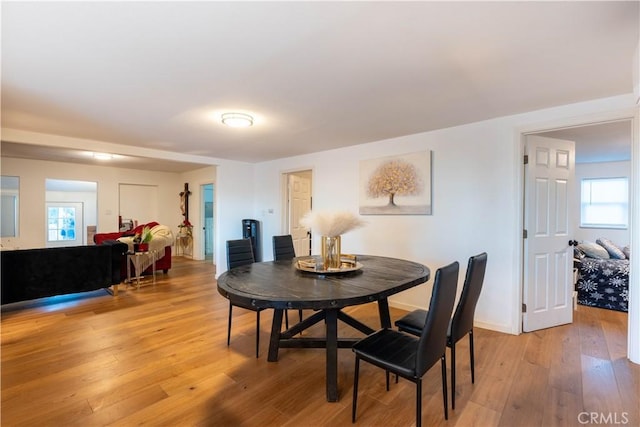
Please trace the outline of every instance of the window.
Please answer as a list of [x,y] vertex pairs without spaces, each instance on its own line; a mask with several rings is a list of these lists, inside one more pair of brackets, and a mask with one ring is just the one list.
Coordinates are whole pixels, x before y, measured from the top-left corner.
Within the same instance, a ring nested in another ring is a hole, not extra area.
[[19,204],[19,177],[7,176],[0,176],[0,237],[18,237]]
[[581,180],[581,227],[600,228],[615,228],[626,229],[628,226],[628,201],[629,197],[628,188],[628,178],[590,178]]
[[48,207],[48,240],[51,241],[76,240],[75,230],[76,214],[76,209],[72,207]]

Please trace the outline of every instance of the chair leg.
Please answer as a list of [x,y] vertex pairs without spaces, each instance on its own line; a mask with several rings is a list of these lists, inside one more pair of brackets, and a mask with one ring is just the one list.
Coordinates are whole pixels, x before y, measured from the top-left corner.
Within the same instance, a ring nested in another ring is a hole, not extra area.
[[256,332],[256,358],[260,357],[259,356],[259,345],[260,325],[260,310],[259,310],[255,313],[257,313]]
[[422,410],[422,380],[421,378],[417,380],[416,385],[416,427],[421,427]]
[[473,329],[469,332],[470,348],[470,359],[471,373],[472,383],[474,383],[475,378],[474,371],[475,373],[474,364],[474,355],[473,334]]
[[448,408],[447,389],[446,366],[446,358],[444,354],[441,358],[442,376],[443,399],[444,403],[444,408],[445,420],[448,420]]
[[229,307],[228,324],[227,344],[228,347],[230,344],[231,323],[232,319],[232,305],[233,304],[229,303]]
[[452,405],[452,409],[455,409],[455,399],[456,391],[455,393],[456,383],[456,372],[455,374],[456,365],[455,342],[451,342],[451,377]]
[[358,390],[359,368],[359,359],[356,355],[355,361],[354,380],[353,394],[352,409],[352,423],[355,423],[356,419],[356,415],[357,397]]
[[389,391],[390,387],[389,386],[390,380],[389,382],[390,374],[388,370],[384,371],[386,372],[386,391]]
[[284,311],[285,315],[285,329],[289,330],[289,323],[288,314],[288,310],[286,310]]

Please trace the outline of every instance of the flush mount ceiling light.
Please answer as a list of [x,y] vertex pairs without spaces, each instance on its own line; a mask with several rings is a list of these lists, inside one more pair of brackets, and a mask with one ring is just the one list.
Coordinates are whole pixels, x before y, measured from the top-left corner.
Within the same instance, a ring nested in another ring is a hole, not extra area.
[[233,127],[249,127],[253,125],[253,117],[247,114],[241,113],[224,113],[221,117],[222,123],[228,126]]
[[94,158],[98,160],[112,160],[114,156],[112,154],[106,153],[94,152],[93,155]]

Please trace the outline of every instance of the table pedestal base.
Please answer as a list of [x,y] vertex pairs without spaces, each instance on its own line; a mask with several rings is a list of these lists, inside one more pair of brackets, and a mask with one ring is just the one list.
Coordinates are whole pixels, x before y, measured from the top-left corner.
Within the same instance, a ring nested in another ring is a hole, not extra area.
[[[268,356],[268,362],[277,362],[279,348],[326,348],[326,389],[327,401],[332,402],[338,401],[339,397],[337,379],[337,348],[350,348],[361,338],[337,338],[337,320],[341,321],[366,335],[373,333],[375,330],[345,313],[340,309],[322,309],[301,322],[282,332],[281,332],[284,309],[274,309]],[[302,332],[321,321],[325,322],[326,337],[294,337]],[[382,327],[390,328],[391,324],[387,299],[377,301]]]

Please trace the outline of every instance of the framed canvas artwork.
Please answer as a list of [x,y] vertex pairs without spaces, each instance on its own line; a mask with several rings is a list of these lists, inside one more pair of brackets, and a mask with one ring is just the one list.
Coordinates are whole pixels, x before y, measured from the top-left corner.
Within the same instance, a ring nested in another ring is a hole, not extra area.
[[430,150],[360,161],[359,204],[359,213],[363,215],[432,215],[432,188],[431,184],[432,154]]

